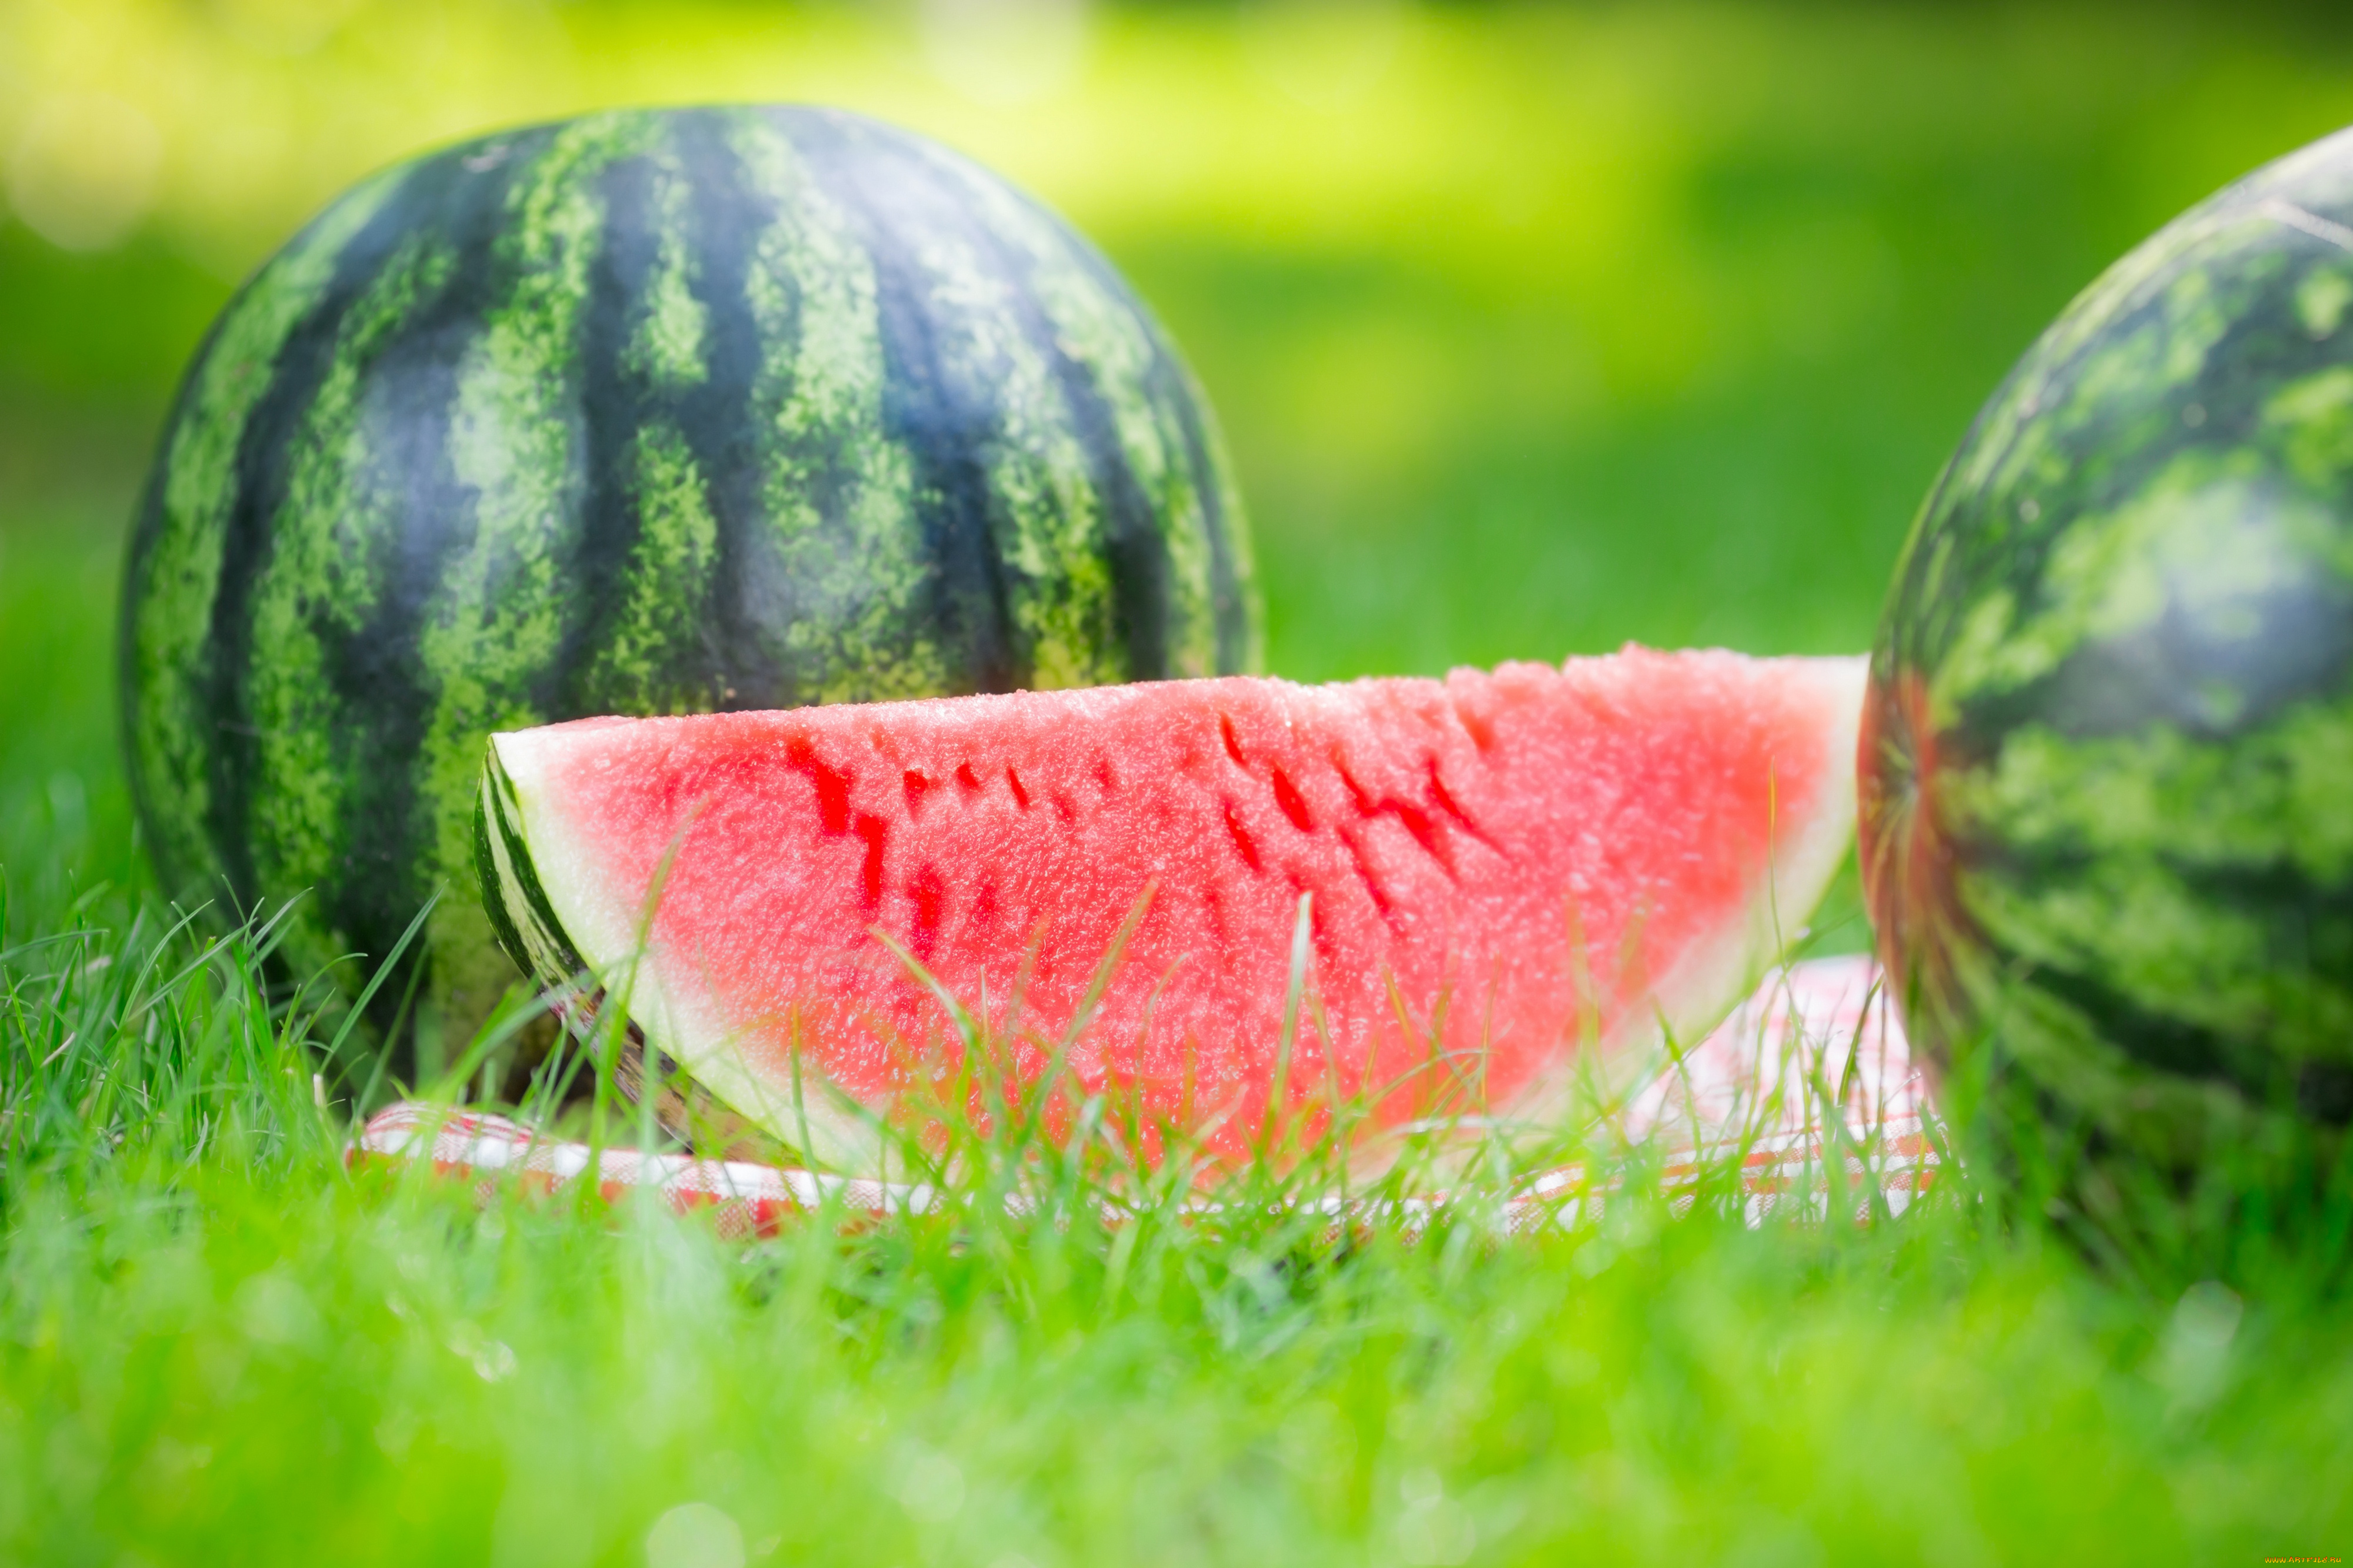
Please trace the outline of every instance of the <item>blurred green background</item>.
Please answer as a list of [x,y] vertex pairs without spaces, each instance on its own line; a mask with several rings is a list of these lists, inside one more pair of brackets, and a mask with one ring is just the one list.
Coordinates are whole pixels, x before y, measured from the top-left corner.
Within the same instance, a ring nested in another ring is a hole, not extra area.
[[993,164],[1059,206],[1126,268],[1186,346],[1223,417],[1258,530],[1273,670],[1308,679],[1609,648],[1625,640],[1832,652],[1864,647],[1907,520],[1976,406],[2042,324],[2099,268],[2169,216],[2238,174],[2353,119],[2353,29],[2322,10],[2053,5],[1440,6],[1367,0],[1111,8],[1080,0],[944,0],[807,5],[436,0],[0,0],[0,834],[10,878],[76,882],[128,869],[129,838],[107,710],[114,556],[179,367],[237,281],[332,193],[375,164],[490,127],[613,103],[743,99],[837,102],[921,128]]
[[[17,1038],[69,1047],[122,980],[138,862],[110,711],[113,601],[123,529],[180,367],[237,282],[327,198],[370,167],[486,128],[607,104],[736,98],[833,101],[921,128],[1006,171],[1099,239],[1176,331],[1221,413],[1257,527],[1274,670],[1308,679],[1688,641],[1778,652],[1861,649],[1911,514],[1979,403],[2042,325],[2111,258],[2223,182],[2353,119],[2353,20],[2263,0],[2212,13],[2154,3],[1484,6],[1272,0],[1124,9],[1083,0],[0,0],[0,940],[48,942],[4,973]],[[1482,1556],[1621,1561],[2123,1563],[2342,1550],[2350,1358],[2333,1249],[2283,1259],[2246,1294],[2084,1269],[2038,1228],[1978,1240],[1974,1203],[1928,1224],[1820,1232],[1631,1218],[1528,1247],[1348,1250],[1362,1268],[1288,1271],[1284,1219],[1167,1230],[1108,1268],[1061,1231],[918,1226],[773,1249],[519,1205],[474,1216],[329,1179],[332,1154],[245,1158],[234,1127],[295,1124],[214,1066],[262,1013],[221,978],[236,953],[34,1081],[13,1132],[0,1289],[0,1534],[12,1562],[370,1559],[649,1561],[659,1510],[697,1495],[835,1561],[975,1562],[1029,1540],[1116,1543],[1039,1559],[1382,1563],[1440,1481],[1481,1518]],[[163,1114],[90,1188],[12,1174],[126,1123],[104,1106],[172,1083]],[[973,1481],[955,1534],[887,1495],[926,1454]],[[75,900],[117,931],[71,946]]]

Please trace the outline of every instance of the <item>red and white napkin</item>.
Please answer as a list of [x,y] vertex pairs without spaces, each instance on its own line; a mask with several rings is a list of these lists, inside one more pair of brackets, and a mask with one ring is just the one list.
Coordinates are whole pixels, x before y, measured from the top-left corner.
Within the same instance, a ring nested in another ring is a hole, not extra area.
[[[1736,1165],[1751,1224],[1789,1204],[1820,1215],[1840,1189],[1858,1219],[1900,1211],[1931,1181],[1939,1163],[1925,1082],[1871,960],[1858,956],[1810,960],[1775,972],[1719,1028],[1645,1081],[1604,1121],[1608,1135],[1659,1150],[1664,1184],[1691,1202],[1706,1173]],[[936,1195],[926,1186],[846,1178],[744,1162],[614,1148],[546,1137],[507,1117],[404,1100],[370,1118],[349,1151],[353,1163],[429,1162],[438,1173],[488,1184],[508,1178],[547,1191],[589,1177],[609,1200],[648,1186],[680,1213],[710,1208],[723,1235],[767,1236],[828,1205],[843,1217],[865,1218],[930,1208]],[[1554,1225],[1605,1196],[1610,1184],[1568,1166],[1523,1183],[1501,1206],[1504,1229],[1517,1233]],[[1444,1200],[1429,1200],[1399,1216],[1412,1227]],[[1353,1205],[1326,1205],[1338,1225]]]

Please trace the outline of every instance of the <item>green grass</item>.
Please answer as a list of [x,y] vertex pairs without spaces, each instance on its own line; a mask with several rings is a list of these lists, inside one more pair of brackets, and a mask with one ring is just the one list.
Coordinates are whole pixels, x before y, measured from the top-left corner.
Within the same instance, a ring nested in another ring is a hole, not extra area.
[[[2222,1285],[2096,1274],[2037,1225],[2001,1226],[1960,1182],[1933,1189],[1898,1222],[1851,1229],[1773,1222],[1756,1231],[1704,1198],[1689,1215],[1641,1196],[1535,1237],[1500,1237],[1475,1209],[1414,1237],[1378,1227],[1335,1247],[1318,1218],[1260,1203],[1186,1217],[1165,1183],[1117,1226],[1096,1219],[1099,1195],[1135,1196],[1099,1163],[978,1143],[937,1211],[849,1231],[826,1217],[754,1246],[639,1203],[477,1193],[412,1172],[345,1168],[341,1120],[314,1102],[300,1015],[257,984],[250,942],[165,931],[102,890],[6,955],[6,1269],[0,1276],[0,1554],[23,1562],[245,1561],[728,1562],[670,1551],[716,1521],[777,1561],[989,1563],[1556,1561],[1567,1554],[1741,1562],[2218,1561],[2335,1542],[2346,1526],[2353,1367],[2334,1271],[2301,1250],[2242,1246]],[[1024,1176],[1044,1206],[1009,1218],[1000,1194]]]
[[[2243,1246],[2224,1286],[2096,1274],[2035,1224],[2001,1226],[1960,1182],[1935,1188],[1899,1221],[1861,1227],[1742,1224],[1708,1200],[1685,1215],[1640,1196],[1536,1237],[1502,1237],[1473,1210],[1412,1237],[1377,1226],[1336,1247],[1319,1219],[1258,1204],[1187,1218],[1166,1185],[1117,1226],[1096,1219],[1096,1197],[1124,1193],[1099,1165],[979,1144],[938,1211],[845,1231],[828,1217],[752,1246],[642,1204],[470,1191],[417,1172],[345,1168],[340,1120],[313,1101],[300,1016],[257,985],[249,942],[165,932],[104,892],[6,953],[5,1271],[0,1274],[0,1555],[24,1562],[246,1561],[731,1562],[733,1539],[775,1561],[1004,1563],[1692,1560],[1746,1563],[2227,1561],[2334,1543],[2347,1526],[2353,1364],[2336,1279],[2306,1252]],[[1046,1202],[1010,1218],[998,1199],[1018,1171]]]
[[319,1035],[305,1000],[261,982],[251,942],[174,927],[145,878],[112,739],[111,628],[120,529],[171,378],[234,277],[342,181],[416,142],[590,101],[723,94],[844,99],[944,132],[1029,181],[1103,238],[1185,341],[1225,417],[1259,523],[1275,668],[1307,679],[1650,642],[1841,652],[1865,643],[1905,522],[1973,409],[2029,338],[2099,266],[2215,184],[2353,117],[2352,43],[2319,13],[1982,6],[1432,11],[1360,102],[1314,109],[1285,99],[1242,25],[1208,6],[1111,15],[1076,85],[1010,110],[958,101],[889,25],[845,8],[461,5],[406,30],[380,5],[316,47],[269,34],[300,8],[126,9],[107,49],[75,42],[67,12],[0,3],[0,47],[40,67],[0,79],[0,132],[49,79],[144,102],[174,145],[148,223],[116,250],[77,257],[0,225],[0,1562],[727,1563],[730,1529],[760,1561],[924,1564],[1683,1561],[1746,1563],[2242,1562],[2353,1546],[2353,1321],[2332,1221],[2101,1265],[2037,1215],[2000,1216],[1957,1181],[1892,1225],[1821,1229],[1627,1202],[1551,1236],[1499,1242],[1477,1220],[1337,1250],[1279,1213],[1099,1226],[1084,1203],[1008,1220],[990,1205],[746,1245],[657,1212],[468,1192],[343,1163],[343,1123],[312,1099]]

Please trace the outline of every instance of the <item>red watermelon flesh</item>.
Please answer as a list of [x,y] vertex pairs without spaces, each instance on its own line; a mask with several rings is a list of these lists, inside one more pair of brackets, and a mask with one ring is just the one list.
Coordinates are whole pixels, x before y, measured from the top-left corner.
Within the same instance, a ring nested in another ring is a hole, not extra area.
[[[493,737],[478,845],[501,937],[562,997],[585,970],[626,991],[631,1022],[703,1089],[818,1160],[854,1170],[877,1158],[872,1126],[832,1093],[903,1117],[915,1079],[953,1067],[958,1040],[944,1003],[881,938],[888,936],[986,1026],[1017,1079],[1046,1072],[1125,921],[1141,910],[1090,1020],[1067,1045],[1070,1078],[1155,1124],[1190,1127],[1220,1156],[1246,1157],[1261,1133],[1278,1078],[1311,1131],[1335,1096],[1375,1107],[1375,1129],[1445,1107],[1546,1120],[1565,1113],[1580,1043],[1614,1059],[1673,1033],[1695,1040],[1725,1012],[1810,910],[1851,841],[1862,661],[1628,649],[1610,657],[1313,687],[1256,677],[670,719],[585,721]],[[1296,972],[1309,998],[1286,1054],[1283,1017]],[[1303,903],[1309,921],[1303,973],[1293,959]]]

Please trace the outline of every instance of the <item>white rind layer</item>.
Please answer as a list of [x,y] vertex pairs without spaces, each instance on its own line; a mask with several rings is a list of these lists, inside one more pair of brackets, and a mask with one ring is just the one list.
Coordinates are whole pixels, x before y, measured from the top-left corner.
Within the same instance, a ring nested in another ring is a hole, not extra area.
[[545,781],[575,730],[568,725],[493,734],[490,744],[512,790],[520,829],[547,904],[605,996],[600,1008],[618,1004],[651,1049],[667,1056],[712,1095],[822,1166],[850,1172],[871,1172],[881,1164],[883,1144],[876,1117],[855,1107],[821,1078],[811,1077],[798,1096],[780,1091],[747,1068],[733,1032],[712,1004],[667,977],[678,962],[650,939],[654,899],[617,898],[572,820],[551,807]]
[[[1653,1008],[1630,1007],[1617,1030],[1599,1040],[1595,1060],[1572,1056],[1557,1071],[1536,1079],[1499,1114],[1537,1131],[1559,1128],[1596,1088],[1614,1100],[1623,1090],[1655,1075],[1667,1047],[1686,1048],[1705,1037],[1751,990],[1800,934],[1855,840],[1856,776],[1853,767],[1834,765],[1810,816],[1791,826],[1740,915],[1712,939],[1697,942],[1651,987]],[[1856,756],[1869,661],[1864,656],[1785,660],[1805,666],[1821,683],[1822,705],[1835,716],[1828,755],[1840,761]]]

